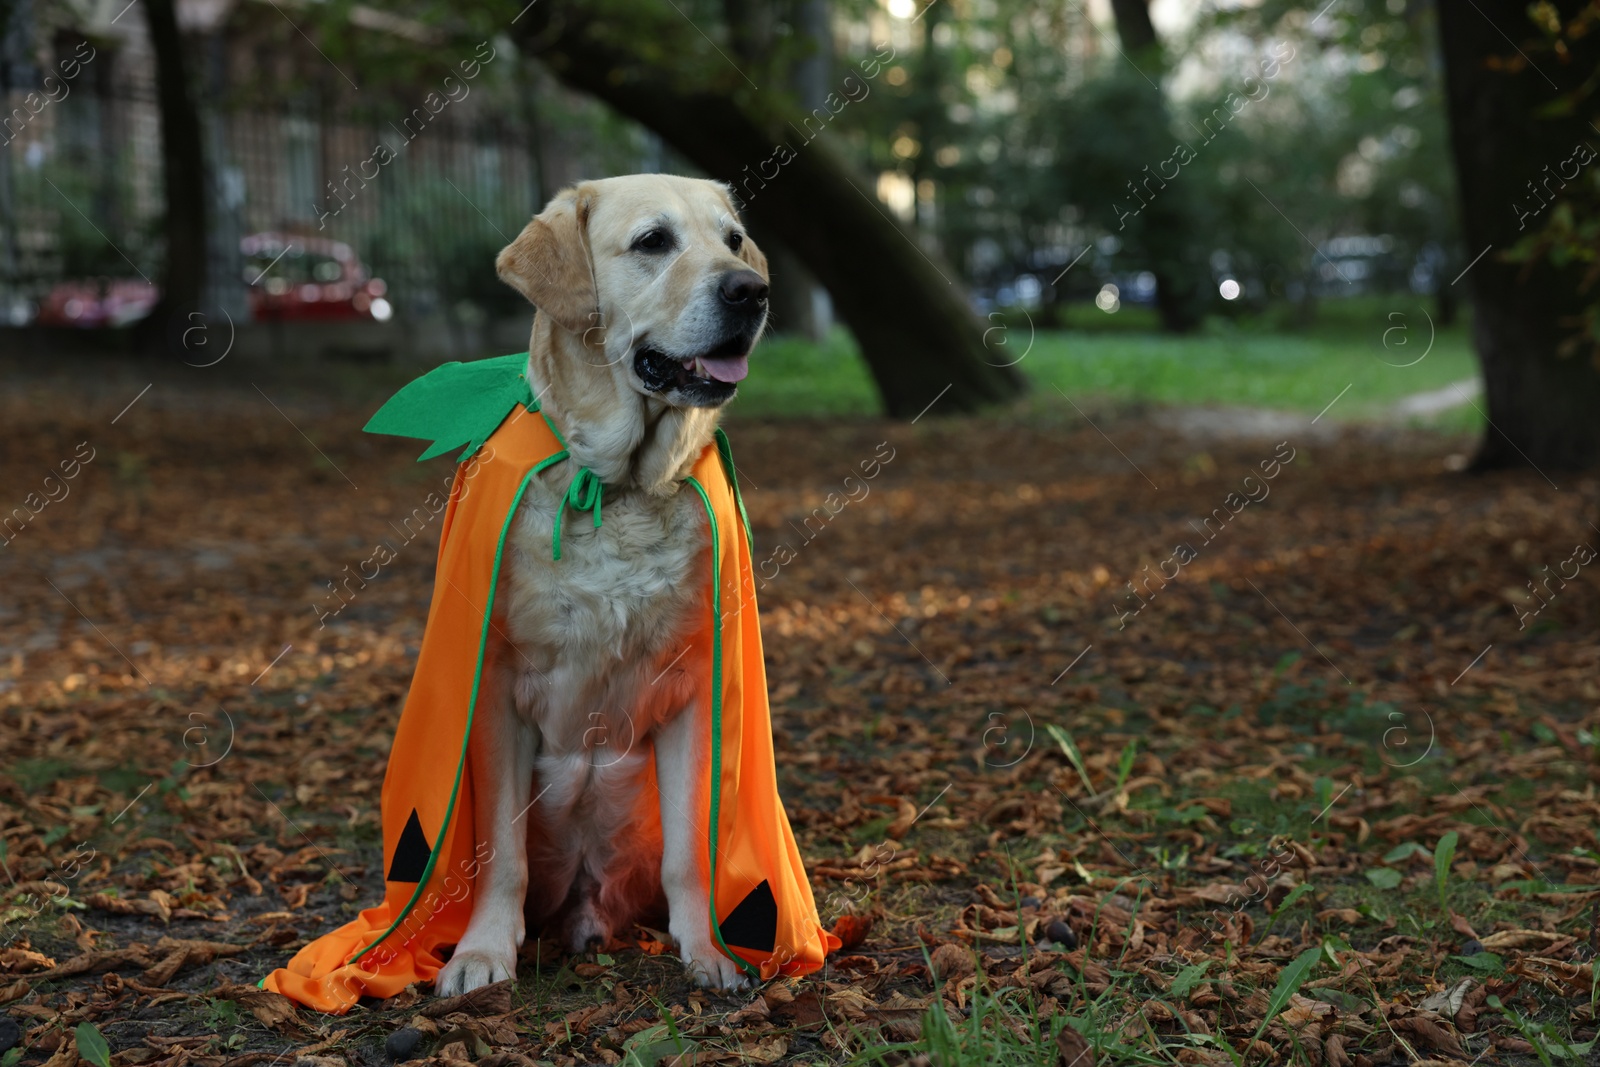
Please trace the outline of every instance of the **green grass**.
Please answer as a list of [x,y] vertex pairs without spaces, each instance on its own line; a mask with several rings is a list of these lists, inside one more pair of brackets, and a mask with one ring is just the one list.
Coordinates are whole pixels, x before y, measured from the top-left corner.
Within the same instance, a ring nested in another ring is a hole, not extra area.
[[1369,414],[1410,394],[1435,389],[1473,376],[1476,369],[1464,338],[1456,330],[1437,339],[1432,352],[1420,364],[1402,369],[1383,364],[1379,356],[1400,362],[1378,342],[1382,330],[1375,330],[1369,344],[1357,338],[1245,333],[1179,338],[1148,334],[1125,336],[1078,333],[1042,333],[1022,365],[1038,387],[1056,387],[1075,399],[1083,395],[1175,405],[1241,406],[1317,413],[1350,385],[1329,417]]
[[[1250,319],[1209,321],[1204,329],[1186,338],[1160,334],[1148,309],[1130,308],[1109,316],[1093,308],[1075,308],[1064,318],[1074,329],[1034,330],[1024,315],[1009,317],[1003,332],[989,331],[997,362],[1013,360],[1031,380],[1037,404],[1066,407],[1062,392],[1080,405],[1086,397],[1127,404],[1192,405],[1263,408],[1316,414],[1339,396],[1328,420],[1373,419],[1400,398],[1474,377],[1478,373],[1464,322],[1436,331],[1430,351],[1413,366],[1403,366],[1427,350],[1430,309],[1409,297],[1354,299],[1323,305],[1314,324],[1297,330],[1284,326],[1281,312]],[[734,409],[737,415],[761,417],[876,413],[877,394],[853,339],[841,329],[821,345],[782,336],[762,343]],[[1428,421],[1450,430],[1474,429],[1482,419],[1469,405]]]
[[774,336],[760,342],[751,358],[751,375],[741,384],[732,408],[734,415],[749,418],[796,417],[830,415],[871,415],[880,412],[879,396],[853,338],[844,329],[836,329],[827,340],[819,344],[788,336]]
[[79,766],[75,762],[45,757],[18,760],[11,768],[11,773],[19,786],[27,793],[37,792],[58,779],[72,775],[79,771]]

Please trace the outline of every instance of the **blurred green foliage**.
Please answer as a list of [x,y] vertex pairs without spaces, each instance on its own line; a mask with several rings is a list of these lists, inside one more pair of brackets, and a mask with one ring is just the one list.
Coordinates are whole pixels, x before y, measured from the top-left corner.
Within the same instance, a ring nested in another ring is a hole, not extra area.
[[[752,112],[791,117],[801,104],[796,72],[821,50],[829,54],[823,85],[847,105],[826,109],[828,133],[866,174],[910,184],[913,222],[987,300],[1033,299],[1013,284],[1020,274],[1035,278],[1043,304],[1085,300],[1109,280],[1122,285],[1124,305],[1143,298],[1127,287],[1143,271],[1202,276],[1201,312],[1239,317],[1276,301],[1308,306],[1316,299],[1375,292],[1439,292],[1461,267],[1432,5],[1419,0],[1342,0],[1317,14],[1287,0],[1224,10],[1208,5],[1181,32],[1169,32],[1156,53],[1124,54],[1113,26],[1091,23],[1082,4],[1049,5],[1030,0],[834,0],[829,9],[834,33],[825,43],[806,35],[802,0],[734,4],[707,0],[600,0],[598,30],[639,65],[694,90],[735,96]],[[419,49],[394,35],[364,33],[348,19],[349,0],[337,0],[315,14],[333,62],[350,64],[366,91],[426,83],[449,49]],[[524,4],[495,2],[407,5],[403,15],[461,42],[478,36],[514,53],[505,31]],[[584,112],[585,155],[623,169],[653,154],[623,122],[604,127],[595,112]],[[511,108],[516,91],[536,86],[542,120],[560,122],[571,101],[551,94],[546,59],[511,55],[500,72]],[[804,152],[804,134],[775,118],[774,134]],[[1240,299],[1224,301],[1216,285],[1227,277],[1240,281]],[[656,147],[655,161],[668,169],[685,169],[668,148]],[[744,36],[751,24],[762,28],[762,46],[751,51]],[[1370,238],[1340,252],[1337,238]],[[872,60],[888,54],[882,70],[864,76]]]
[[[1460,258],[1431,5],[1403,0],[1345,0],[1317,21],[1300,5],[1270,0],[1257,7],[1207,12],[1180,38],[1164,42],[1168,69],[1125,55],[1107,28],[1088,25],[1077,4],[1054,8],[1020,0],[961,5],[962,18],[932,22],[922,52],[906,62],[903,82],[886,81],[864,107],[842,115],[872,163],[937,183],[937,208],[923,220],[978,284],[1030,270],[1047,282],[1090,242],[1099,242],[1063,285],[1083,296],[1106,278],[1148,268],[1157,257],[1201,255],[1217,277],[1238,276],[1246,299],[1256,302],[1409,287],[1434,288]],[[1129,182],[1151,194],[1149,212],[1169,204],[1188,220],[1200,248],[1162,248],[1163,232],[1118,227],[1124,211],[1138,206]],[[1366,276],[1345,278],[1316,249],[1338,235],[1387,237]],[[1139,122],[1159,88],[1171,103],[1169,129]],[[1192,161],[1162,167],[1180,143],[1193,151]]]

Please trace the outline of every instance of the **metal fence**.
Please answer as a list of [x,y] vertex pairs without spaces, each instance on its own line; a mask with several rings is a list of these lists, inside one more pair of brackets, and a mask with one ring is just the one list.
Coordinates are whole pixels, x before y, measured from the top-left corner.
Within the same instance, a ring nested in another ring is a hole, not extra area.
[[[495,278],[493,258],[540,206],[554,172],[573,169],[574,156],[597,155],[569,130],[539,136],[537,124],[525,114],[416,107],[383,120],[298,109],[241,112],[207,107],[202,116],[207,162],[210,302],[247,317],[252,284],[263,285],[261,251],[282,247],[262,235],[274,235],[305,247],[347,246],[369,274],[386,282],[389,305],[401,319],[439,317],[451,326],[520,309],[522,299]],[[1,96],[8,119],[0,115],[0,322],[24,325],[61,285],[87,279],[160,280],[163,200],[159,113],[154,98],[124,91],[113,97],[81,92],[37,110],[37,91],[15,89]],[[651,166],[651,144],[624,139],[622,151],[643,167]]]

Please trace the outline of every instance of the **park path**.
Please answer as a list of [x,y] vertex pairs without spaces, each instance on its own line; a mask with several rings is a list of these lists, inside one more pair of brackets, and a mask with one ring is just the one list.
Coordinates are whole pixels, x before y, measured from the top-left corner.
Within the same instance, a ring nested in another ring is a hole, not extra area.
[[1304,412],[1248,407],[1176,407],[1157,409],[1151,415],[1152,422],[1159,427],[1193,438],[1237,440],[1276,437],[1294,434],[1319,439],[1332,439],[1351,427],[1401,428],[1418,419],[1433,418],[1474,401],[1483,393],[1481,379],[1474,377],[1457,381],[1438,389],[1411,394],[1384,407],[1365,412],[1358,418],[1339,421],[1319,417],[1312,419]]

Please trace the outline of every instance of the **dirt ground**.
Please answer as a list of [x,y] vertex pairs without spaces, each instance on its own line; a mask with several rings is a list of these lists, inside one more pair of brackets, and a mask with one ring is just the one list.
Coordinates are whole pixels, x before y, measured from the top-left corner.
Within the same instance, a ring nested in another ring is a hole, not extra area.
[[[1595,1035],[1600,745],[1600,568],[1596,478],[1555,472],[1455,473],[1471,442],[1430,433],[1311,425],[1270,438],[1194,433],[1138,410],[1037,405],[992,417],[729,423],[754,533],[781,784],[824,918],[854,941],[820,974],[734,1000],[691,991],[669,949],[643,929],[589,959],[530,944],[517,985],[444,1009],[424,990],[327,1018],[251,988],[303,944],[381,896],[377,796],[429,601],[437,529],[406,539],[397,524],[450,476],[449,460],[413,463],[421,444],[358,432],[399,377],[218,376],[98,362],[44,371],[8,366],[0,411],[0,516],[14,515],[0,550],[0,1048],[10,1064],[95,1062],[91,1024],[118,1065],[382,1064],[395,1031],[420,1031],[414,1054],[451,1064],[662,1062],[666,1027],[693,1050],[673,1062],[835,1062],[919,1039],[932,1013],[1019,1035],[1079,1030],[1104,1062],[1232,1063],[1223,1043],[1253,1063],[1532,1062],[1579,1056]],[[398,558],[348,598],[329,591],[385,540]],[[864,495],[846,480],[874,456],[882,463]]]

